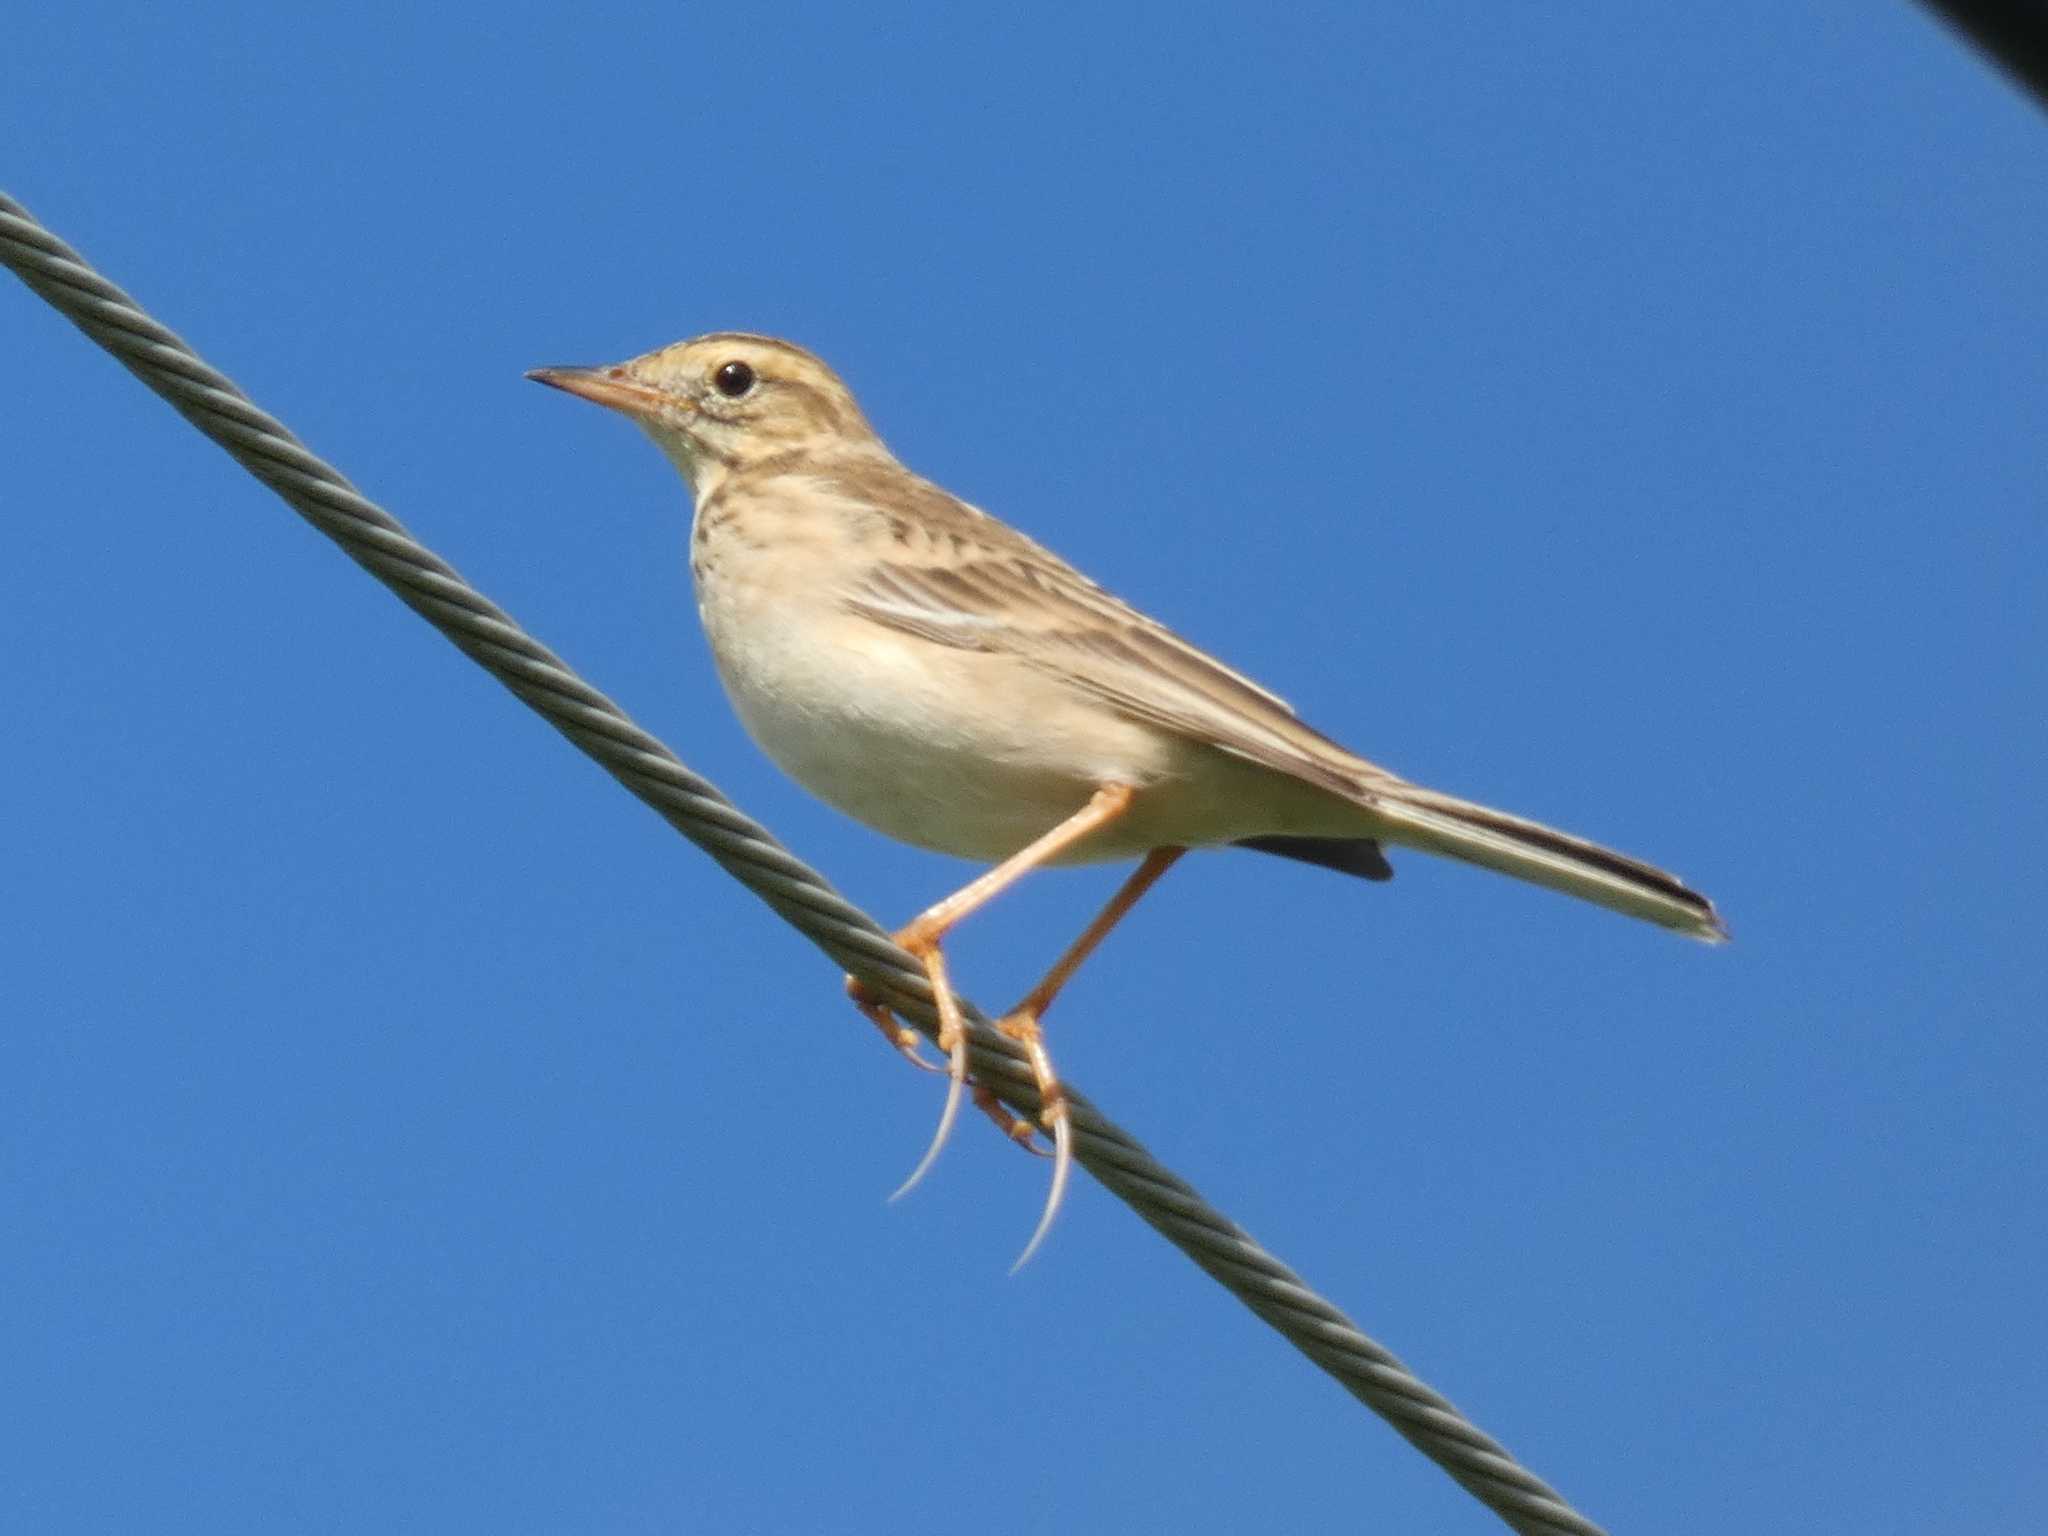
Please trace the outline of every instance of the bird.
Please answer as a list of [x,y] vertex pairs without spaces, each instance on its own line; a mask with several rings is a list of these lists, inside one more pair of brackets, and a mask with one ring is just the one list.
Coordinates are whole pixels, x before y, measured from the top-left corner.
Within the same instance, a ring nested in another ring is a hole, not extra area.
[[1051,1139],[1052,1185],[1019,1267],[1040,1247],[1062,1200],[1072,1159],[1071,1119],[1040,1023],[1059,991],[1122,917],[1188,849],[1250,848],[1375,882],[1392,877],[1386,849],[1413,849],[1482,866],[1714,944],[1728,937],[1715,905],[1670,873],[1572,834],[1406,780],[1307,725],[1286,701],[1118,598],[1032,538],[905,467],[882,441],[845,382],[811,350],[767,335],[721,330],[608,365],[536,367],[528,378],[617,411],[639,426],[683,476],[695,505],[688,547],[696,601],[717,672],[742,724],[768,757],[816,797],[892,839],[991,865],[981,876],[921,912],[893,936],[927,972],[945,1066],[924,1058],[916,1035],[856,978],[846,980],[854,1004],[909,1059],[950,1079],[936,1134],[900,1194],[922,1178],[948,1136],[968,1078],[965,1025],[943,956],[947,933],[1024,875],[1040,867],[1137,859],[1137,867],[1090,924],[997,1027],[1026,1050],[1040,1095],[1036,1127],[1008,1113],[980,1083],[973,1098],[1021,1143]]

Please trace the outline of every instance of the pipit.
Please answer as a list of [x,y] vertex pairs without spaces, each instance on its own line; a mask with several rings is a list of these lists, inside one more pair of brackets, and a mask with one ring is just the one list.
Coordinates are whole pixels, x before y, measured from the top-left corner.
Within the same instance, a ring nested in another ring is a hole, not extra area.
[[[1116,598],[1036,542],[899,464],[836,374],[808,350],[766,336],[716,332],[610,366],[536,368],[528,377],[621,411],[644,429],[688,481],[696,504],[690,555],[700,614],[724,685],[746,728],[769,756],[816,796],[890,837],[994,865],[895,934],[929,974],[950,1083],[937,1134],[904,1188],[918,1180],[946,1138],[968,1077],[965,1031],[941,950],[949,930],[1037,866],[1139,858],[1135,873],[999,1027],[1029,1052],[1055,1160],[1051,1190],[1020,1265],[1046,1235],[1072,1161],[1069,1115],[1039,1027],[1056,994],[1131,905],[1189,848],[1250,847],[1374,881],[1392,876],[1382,847],[1395,844],[1482,865],[1708,941],[1726,938],[1712,904],[1668,873],[1574,836],[1406,781],[1309,728],[1284,701]],[[853,1000],[901,1051],[924,1066],[914,1034],[850,977]],[[1028,1145],[1032,1133],[976,1084],[976,1099]]]

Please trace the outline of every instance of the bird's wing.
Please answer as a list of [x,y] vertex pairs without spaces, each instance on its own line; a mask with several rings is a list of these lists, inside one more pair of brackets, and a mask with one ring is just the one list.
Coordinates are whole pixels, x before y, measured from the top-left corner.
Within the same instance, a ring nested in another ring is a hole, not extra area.
[[1129,716],[1309,782],[1351,800],[1369,803],[1373,783],[1399,781],[1302,723],[1285,700],[1224,665],[1119,599],[1031,540],[931,485],[921,482],[913,516],[896,521],[887,551],[844,596],[849,609],[875,622],[948,647],[1008,655],[1059,678]]
[[1302,780],[1375,812],[1386,824],[1380,840],[1399,842],[1517,876],[1715,943],[1727,935],[1710,901],[1661,869],[1542,824],[1417,786],[1357,757],[1302,723],[1284,702],[1111,595],[1039,545],[923,481],[908,492],[900,482],[864,503],[887,523],[888,548],[844,596],[853,612],[938,645],[1010,655],[1095,696],[1126,715]]

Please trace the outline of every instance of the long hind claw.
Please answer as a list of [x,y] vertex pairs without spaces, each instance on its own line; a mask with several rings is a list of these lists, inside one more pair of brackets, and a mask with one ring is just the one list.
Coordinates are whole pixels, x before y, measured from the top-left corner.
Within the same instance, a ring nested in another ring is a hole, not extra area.
[[947,1071],[949,1082],[942,1113],[930,1144],[908,1177],[888,1198],[891,1204],[911,1191],[928,1173],[951,1134],[961,1102],[966,1079],[967,1055],[965,1030],[956,1031],[949,1050],[949,1068],[932,1068]]
[[924,964],[939,1020],[938,1045],[947,1053],[949,1085],[939,1124],[928,1148],[905,1182],[889,1197],[892,1202],[902,1197],[924,1177],[950,1136],[958,1111],[967,1078],[967,1034],[956,996],[951,987],[943,954],[936,941],[914,935],[915,925],[897,936]]
[[1052,1178],[1045,1206],[1038,1224],[1025,1248],[1011,1267],[1009,1273],[1014,1275],[1033,1257],[1050,1231],[1055,1217],[1063,1201],[1072,1166],[1072,1133],[1070,1120],[1063,1109],[1053,1120],[1051,1128],[1054,1144]]
[[1009,1273],[1015,1274],[1032,1258],[1044,1241],[1063,1202],[1071,1174],[1073,1155],[1071,1118],[1064,1090],[1053,1068],[1035,1015],[1020,1012],[1003,1019],[996,1027],[1026,1047],[1040,1095],[1039,1121],[1053,1138],[1053,1171],[1047,1198],[1037,1226]]

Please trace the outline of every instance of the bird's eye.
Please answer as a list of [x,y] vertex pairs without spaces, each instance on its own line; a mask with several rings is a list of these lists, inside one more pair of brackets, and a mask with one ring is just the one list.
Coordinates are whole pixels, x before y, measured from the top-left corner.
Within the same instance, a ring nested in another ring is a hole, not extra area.
[[713,383],[718,392],[728,398],[737,399],[747,394],[756,384],[756,374],[752,367],[743,361],[733,360],[721,365],[713,376]]

